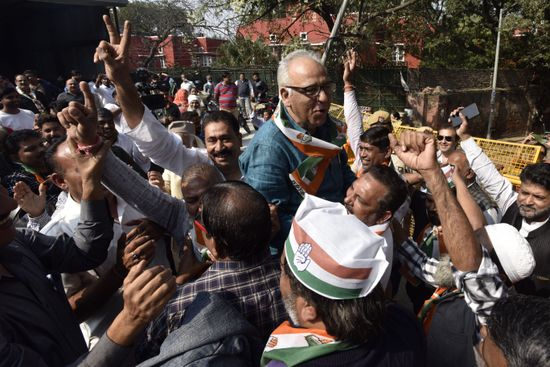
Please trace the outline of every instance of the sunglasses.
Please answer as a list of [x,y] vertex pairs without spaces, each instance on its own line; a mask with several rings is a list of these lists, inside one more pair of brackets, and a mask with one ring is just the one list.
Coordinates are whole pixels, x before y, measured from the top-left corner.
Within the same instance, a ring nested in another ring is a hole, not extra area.
[[437,138],[438,141],[440,141],[444,140],[448,142],[452,142],[454,141],[454,137],[452,136],[446,136],[438,135]]

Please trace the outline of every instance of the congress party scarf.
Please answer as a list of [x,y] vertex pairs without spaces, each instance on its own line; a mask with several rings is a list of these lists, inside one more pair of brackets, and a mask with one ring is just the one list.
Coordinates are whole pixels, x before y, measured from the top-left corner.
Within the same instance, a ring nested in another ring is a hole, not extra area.
[[344,342],[337,341],[323,330],[315,329],[299,328],[293,327],[287,320],[274,330],[269,339],[262,355],[261,366],[271,367],[286,366],[291,367],[322,356],[349,349],[355,348],[356,345]]
[[307,156],[289,176],[290,179],[297,191],[303,196],[307,193],[315,196],[324,178],[330,163],[331,159],[338,155],[346,141],[344,134],[337,129],[337,123],[328,116],[326,122],[329,126],[334,128],[335,139],[330,143],[314,137],[307,132],[302,132],[291,128],[290,118],[287,113],[281,102],[279,104],[273,115],[273,120],[275,124],[279,129],[291,142],[298,150]]

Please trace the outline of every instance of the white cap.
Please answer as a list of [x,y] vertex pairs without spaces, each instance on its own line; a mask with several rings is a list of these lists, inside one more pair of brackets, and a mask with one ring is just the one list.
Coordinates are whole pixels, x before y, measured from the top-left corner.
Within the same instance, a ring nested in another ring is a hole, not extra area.
[[525,238],[521,236],[517,229],[510,225],[505,223],[498,223],[500,224],[489,225],[485,227],[494,249],[503,269],[511,282],[514,283],[526,278],[532,274],[536,264],[531,247]]

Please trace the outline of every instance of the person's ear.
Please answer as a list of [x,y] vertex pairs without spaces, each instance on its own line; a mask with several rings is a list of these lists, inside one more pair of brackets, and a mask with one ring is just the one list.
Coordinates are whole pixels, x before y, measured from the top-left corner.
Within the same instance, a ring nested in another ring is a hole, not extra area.
[[285,107],[289,107],[290,105],[289,97],[290,95],[290,91],[286,88],[280,88],[279,92],[280,96],[281,99]]
[[468,168],[467,172],[465,178],[466,176],[466,179],[470,180],[474,178],[475,176],[475,172],[470,168]]
[[388,147],[385,153],[384,157],[386,160],[390,158],[392,153],[392,151],[391,147]]
[[52,173],[50,177],[51,177],[53,183],[62,190],[66,192],[70,191],[69,190],[69,188],[65,180],[64,179],[63,175],[56,173]]
[[392,212],[388,210],[387,212],[386,210],[376,222],[376,224],[381,224],[390,221],[392,217]]
[[315,307],[310,303],[300,296],[296,297],[296,308],[299,314],[300,322],[315,323],[319,321],[318,314]]

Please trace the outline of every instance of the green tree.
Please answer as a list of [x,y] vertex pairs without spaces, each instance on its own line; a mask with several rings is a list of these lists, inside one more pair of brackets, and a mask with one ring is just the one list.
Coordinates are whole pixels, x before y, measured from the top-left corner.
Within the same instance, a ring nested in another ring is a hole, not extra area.
[[193,32],[193,25],[190,24],[188,15],[192,9],[189,8],[187,1],[179,0],[155,0],[151,1],[139,0],[131,1],[127,6],[119,8],[119,13],[121,21],[129,20],[132,24],[134,34],[150,37],[146,39],[148,43],[149,52],[142,65],[146,68],[154,58],[158,48],[170,35],[176,35],[191,39]]
[[247,38],[241,37],[236,37],[235,39],[220,46],[217,51],[218,55],[215,62],[215,66],[234,67],[240,67],[248,65],[254,66],[261,65],[263,66],[276,64],[277,61],[272,54],[272,49],[268,46],[260,39],[253,41]]

